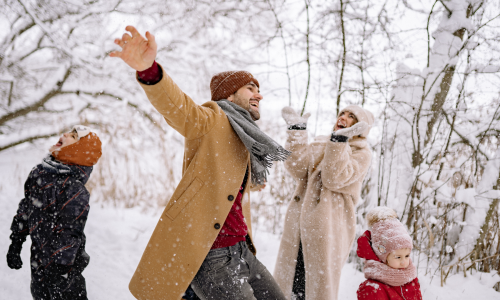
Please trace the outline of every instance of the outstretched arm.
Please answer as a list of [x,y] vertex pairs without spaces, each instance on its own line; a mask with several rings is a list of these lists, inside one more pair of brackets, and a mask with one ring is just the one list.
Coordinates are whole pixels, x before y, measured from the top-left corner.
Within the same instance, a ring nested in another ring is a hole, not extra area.
[[150,33],[146,31],[146,38],[140,35],[136,29],[132,26],[127,26],[126,29],[131,34],[125,33],[121,39],[116,39],[115,43],[120,46],[123,50],[111,52],[110,56],[120,58],[142,76],[144,70],[153,71],[152,73],[159,72],[154,77],[159,78],[159,82],[154,81],[148,83],[148,79],[141,78],[140,82],[142,87],[145,91],[148,98],[157,111],[164,117],[168,124],[182,135],[188,139],[198,138],[206,134],[215,124],[215,111],[207,107],[197,105],[189,96],[184,93],[164,71],[159,64],[156,70],[150,70],[151,66],[155,67],[155,59],[157,52],[157,46],[154,36]]

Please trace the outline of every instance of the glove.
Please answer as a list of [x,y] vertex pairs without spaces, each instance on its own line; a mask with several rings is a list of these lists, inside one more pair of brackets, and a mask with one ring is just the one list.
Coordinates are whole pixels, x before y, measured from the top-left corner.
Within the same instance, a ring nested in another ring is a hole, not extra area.
[[289,127],[293,125],[302,125],[303,129],[306,127],[308,118],[310,117],[310,113],[307,113],[302,116],[301,116],[292,108],[288,106],[287,106],[282,109],[282,116],[285,121]]
[[335,135],[339,135],[344,136],[348,138],[353,138],[351,137],[357,136],[365,132],[370,127],[366,122],[362,121],[357,123],[350,127],[341,129],[336,132],[335,131]]
[[26,236],[19,236],[12,233],[10,237],[12,241],[7,254],[7,263],[10,269],[21,269],[23,263],[21,258],[20,255],[22,249],[22,245],[26,239]]
[[16,245],[12,244],[11,244],[8,251],[7,256],[7,263],[10,269],[21,269],[23,263],[21,257],[20,258],[21,247],[17,247]]

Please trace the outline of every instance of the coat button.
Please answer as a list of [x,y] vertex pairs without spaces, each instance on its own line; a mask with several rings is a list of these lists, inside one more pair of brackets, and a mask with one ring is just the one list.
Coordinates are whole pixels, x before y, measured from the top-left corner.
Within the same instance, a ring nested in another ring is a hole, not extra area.
[[233,201],[234,200],[234,196],[233,195],[229,195],[228,198],[229,201]]
[[300,198],[298,195],[294,197],[294,200],[297,202],[301,201],[300,200]]
[[214,226],[214,228],[218,230],[219,228],[220,230],[220,226],[221,227],[219,223],[215,223]]

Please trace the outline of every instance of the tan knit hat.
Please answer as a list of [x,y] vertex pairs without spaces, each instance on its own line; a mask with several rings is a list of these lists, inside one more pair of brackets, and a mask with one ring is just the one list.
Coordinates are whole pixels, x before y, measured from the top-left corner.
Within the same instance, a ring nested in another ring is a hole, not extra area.
[[366,131],[361,134],[360,136],[366,138],[369,133],[372,126],[374,122],[374,117],[372,113],[365,109],[357,105],[349,105],[341,110],[339,113],[339,117],[343,112],[348,111],[354,114],[359,122],[363,121],[367,123],[369,127]]
[[214,75],[211,80],[210,84],[211,96],[211,100],[218,101],[216,100],[226,99],[233,94],[239,89],[248,83],[253,82],[260,88],[258,81],[254,78],[252,74],[246,71],[226,71]]

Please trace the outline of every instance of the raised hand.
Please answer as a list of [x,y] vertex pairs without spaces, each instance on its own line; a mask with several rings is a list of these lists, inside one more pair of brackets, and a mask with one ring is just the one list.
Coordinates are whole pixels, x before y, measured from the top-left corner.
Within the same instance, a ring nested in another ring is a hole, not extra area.
[[282,109],[282,116],[285,121],[288,125],[307,124],[307,121],[310,116],[310,113],[307,113],[302,116],[301,116],[291,107],[287,106]]
[[121,39],[115,39],[115,44],[119,45],[122,49],[122,51],[114,51],[110,53],[110,57],[116,57],[120,58],[131,67],[137,71],[144,71],[152,66],[156,57],[157,51],[157,45],[155,41],[155,37],[150,33],[146,31],[146,38],[140,35],[136,28],[130,25],[125,28],[131,35],[124,33]]
[[345,136],[349,138],[360,135],[364,132],[370,127],[366,122],[362,121],[361,122],[357,122],[357,123],[350,127],[341,129],[335,132],[335,135],[340,135]]

